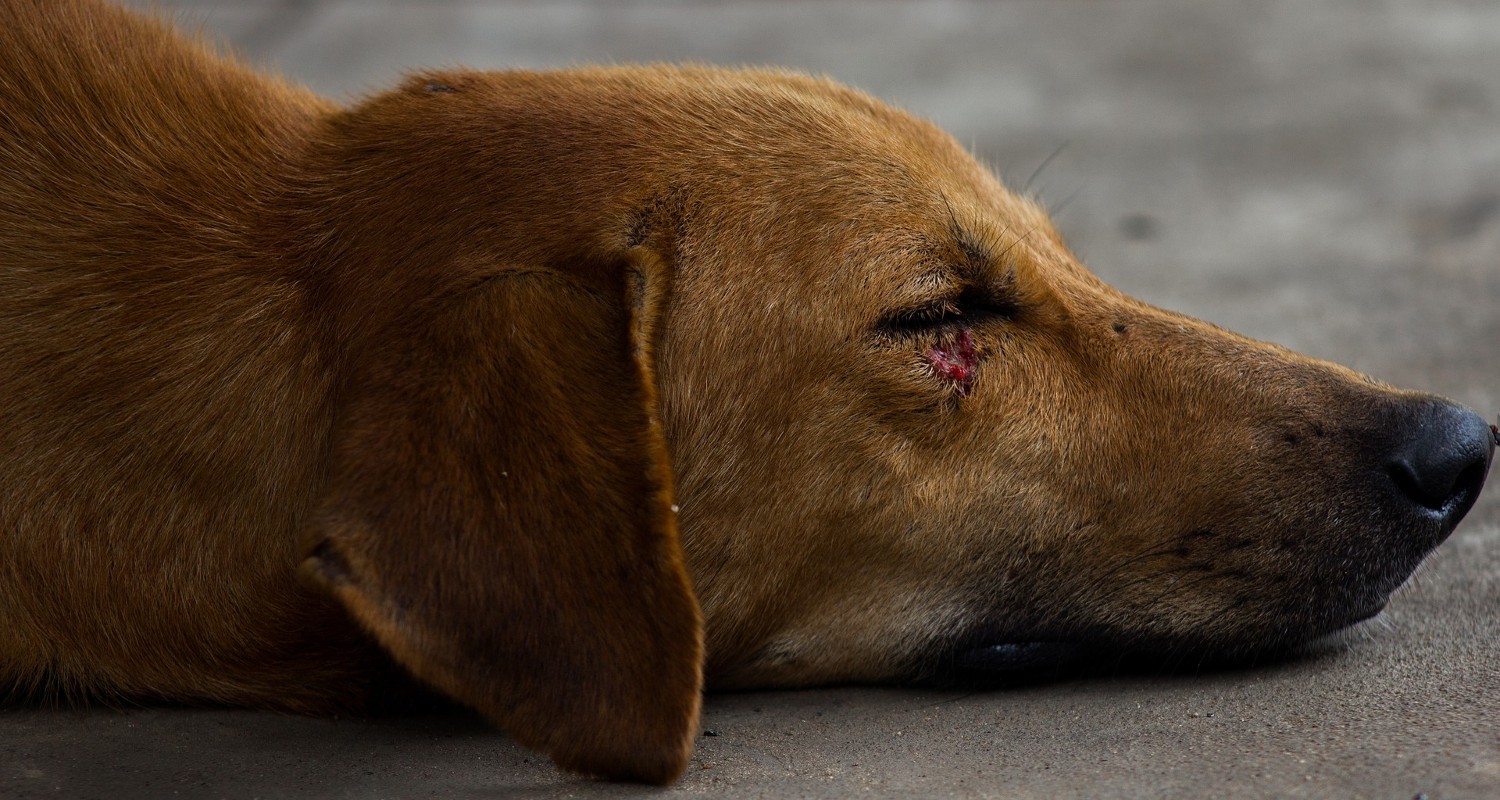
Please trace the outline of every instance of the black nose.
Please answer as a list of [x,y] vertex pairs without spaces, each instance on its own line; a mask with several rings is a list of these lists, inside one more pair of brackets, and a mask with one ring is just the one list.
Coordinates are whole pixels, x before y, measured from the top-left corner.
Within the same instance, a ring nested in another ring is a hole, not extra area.
[[1455,524],[1472,506],[1484,482],[1493,454],[1496,439],[1489,425],[1475,412],[1462,406],[1442,401],[1430,401],[1418,406],[1407,422],[1404,440],[1398,442],[1387,465],[1388,473],[1402,494],[1414,504],[1441,518],[1449,525]]

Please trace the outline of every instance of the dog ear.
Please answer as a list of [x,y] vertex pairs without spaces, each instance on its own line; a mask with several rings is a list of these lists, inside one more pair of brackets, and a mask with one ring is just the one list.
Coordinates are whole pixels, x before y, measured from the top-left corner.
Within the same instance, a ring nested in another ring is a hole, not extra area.
[[667,265],[645,248],[634,247],[625,268],[604,277],[533,269],[503,271],[455,297],[411,312],[350,383],[335,442],[329,491],[316,521],[313,548],[304,565],[411,674],[491,717],[523,744],[543,750],[564,768],[602,776],[665,783],[679,775],[691,753],[702,689],[702,624],[678,544],[667,450],[659,424],[651,346],[671,283]]

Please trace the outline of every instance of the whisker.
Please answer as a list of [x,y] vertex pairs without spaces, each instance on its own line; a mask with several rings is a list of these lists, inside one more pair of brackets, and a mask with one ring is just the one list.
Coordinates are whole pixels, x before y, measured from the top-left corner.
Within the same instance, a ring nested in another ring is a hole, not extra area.
[[1034,170],[1022,185],[1021,192],[1024,194],[1029,194],[1032,186],[1035,181],[1049,164],[1060,154],[1072,144],[1071,140],[1063,140],[1050,154],[1046,156]]
[[994,260],[1000,260],[1014,248],[1023,242],[1033,233],[1039,229],[1040,225],[1037,225],[1028,230],[1026,233],[1019,237],[996,256]]

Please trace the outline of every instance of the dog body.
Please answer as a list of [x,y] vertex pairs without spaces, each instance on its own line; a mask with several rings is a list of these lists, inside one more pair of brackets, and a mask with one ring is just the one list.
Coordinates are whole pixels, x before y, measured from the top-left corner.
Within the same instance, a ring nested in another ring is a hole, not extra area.
[[0,687],[81,697],[163,698],[320,712],[362,708],[404,674],[481,710],[570,769],[662,781],[677,775],[690,751],[702,680],[737,687],[912,679],[995,644],[1063,641],[1237,652],[1294,644],[1374,614],[1474,502],[1491,459],[1490,430],[1472,412],[1136,302],[1101,283],[1078,264],[1035,203],[1009,193],[943,132],[850,90],[790,73],[659,67],[536,73],[430,72],[347,109],[234,65],[158,23],[88,1],[6,0],[0,7]]
[[0,387],[3,574],[0,596],[0,680],[73,694],[186,697],[244,703],[272,695],[292,709],[343,703],[350,675],[301,656],[308,646],[348,665],[332,605],[295,581],[300,532],[326,473],[333,386],[314,317],[295,265],[268,254],[261,221],[327,105],[220,63],[205,50],[186,46],[159,26],[85,4],[6,3],[0,13],[3,134],[0,138]]

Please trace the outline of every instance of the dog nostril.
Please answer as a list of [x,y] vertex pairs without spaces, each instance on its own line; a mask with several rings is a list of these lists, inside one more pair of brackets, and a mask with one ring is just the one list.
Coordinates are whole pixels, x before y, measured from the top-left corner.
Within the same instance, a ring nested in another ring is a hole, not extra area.
[[1484,471],[1479,464],[1469,464],[1451,482],[1440,479],[1432,480],[1433,473],[1422,473],[1413,468],[1409,462],[1399,461],[1389,467],[1392,479],[1407,497],[1426,508],[1442,512],[1452,499],[1468,494],[1482,482]]
[[1481,488],[1490,464],[1494,447],[1493,435],[1487,423],[1471,410],[1447,403],[1432,403],[1423,407],[1413,422],[1414,433],[1398,447],[1387,467],[1391,479],[1407,498],[1432,511],[1459,516],[1466,512]]

